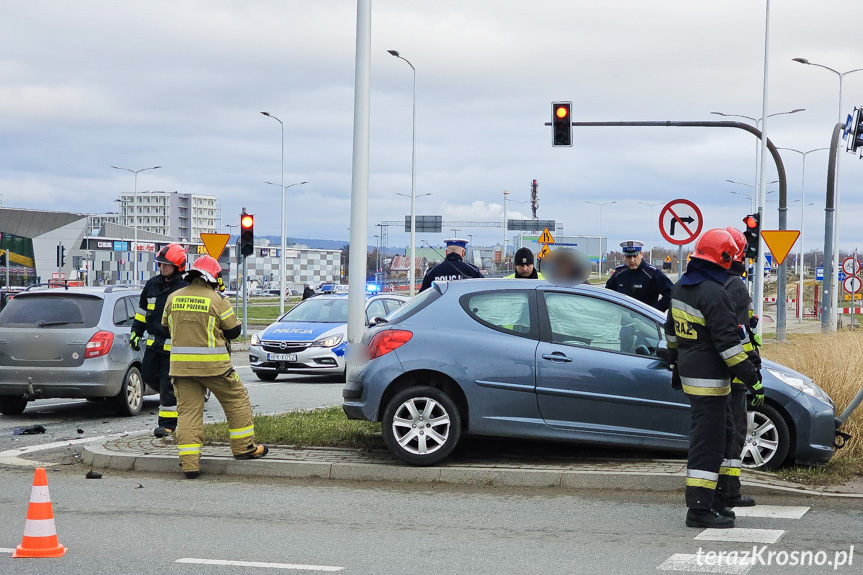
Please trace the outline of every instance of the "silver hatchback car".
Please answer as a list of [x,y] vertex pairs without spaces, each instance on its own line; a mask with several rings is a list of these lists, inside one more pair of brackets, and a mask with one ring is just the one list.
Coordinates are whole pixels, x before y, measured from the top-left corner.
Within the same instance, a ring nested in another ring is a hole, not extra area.
[[142,289],[132,286],[81,287],[37,285],[17,294],[0,313],[0,414],[17,415],[23,412],[29,402],[37,399],[64,398],[108,399],[118,414],[132,417],[140,412],[145,388],[140,372],[143,351],[133,351],[129,346],[130,330]]

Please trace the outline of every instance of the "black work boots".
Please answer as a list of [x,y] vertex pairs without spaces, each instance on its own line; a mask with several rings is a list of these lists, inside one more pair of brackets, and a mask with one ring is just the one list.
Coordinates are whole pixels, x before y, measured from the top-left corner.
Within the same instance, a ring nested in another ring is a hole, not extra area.
[[734,519],[721,515],[715,511],[711,510],[705,510],[689,509],[687,513],[685,523],[687,527],[708,528],[734,528]]
[[267,446],[260,444],[250,451],[243,453],[234,455],[234,458],[238,460],[246,460],[255,459],[263,457],[268,454],[269,450]]

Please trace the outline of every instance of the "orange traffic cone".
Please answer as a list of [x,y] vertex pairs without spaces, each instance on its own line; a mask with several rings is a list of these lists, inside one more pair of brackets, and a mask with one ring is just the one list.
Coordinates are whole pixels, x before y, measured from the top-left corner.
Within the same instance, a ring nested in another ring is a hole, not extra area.
[[54,558],[63,556],[68,549],[58,542],[51,502],[48,488],[46,470],[42,468],[36,468],[22,542],[16,549],[12,556],[14,558],[32,558],[39,557]]

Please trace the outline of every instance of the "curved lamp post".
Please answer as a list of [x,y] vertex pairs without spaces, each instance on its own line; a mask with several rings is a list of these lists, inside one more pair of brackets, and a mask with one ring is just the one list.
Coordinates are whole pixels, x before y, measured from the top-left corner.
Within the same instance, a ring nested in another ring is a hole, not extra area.
[[132,254],[133,258],[134,281],[139,282],[138,273],[138,251],[137,251],[138,235],[136,207],[137,199],[137,176],[139,172],[150,170],[160,169],[162,166],[157,166],[135,170],[111,165],[112,168],[129,172],[134,174],[134,192],[132,204],[133,227],[134,239]]

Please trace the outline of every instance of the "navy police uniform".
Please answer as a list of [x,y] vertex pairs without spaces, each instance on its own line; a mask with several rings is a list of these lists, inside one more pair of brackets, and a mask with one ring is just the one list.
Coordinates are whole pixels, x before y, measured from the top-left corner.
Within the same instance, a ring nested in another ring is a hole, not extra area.
[[[633,270],[624,265],[618,266],[606,283],[604,287],[632,297],[661,311],[665,311],[669,308],[671,291],[673,287],[671,280],[659,269],[643,261]],[[641,252],[644,243],[636,240],[629,240],[621,243],[624,254],[633,255]]]
[[[424,277],[419,291],[421,292],[429,288],[434,281],[447,281],[458,280],[468,278],[480,278],[484,277],[477,267],[463,261],[462,257],[457,253],[452,252],[447,254],[444,261],[428,270]],[[447,247],[456,246],[466,248],[467,240],[449,239],[445,241]]]

